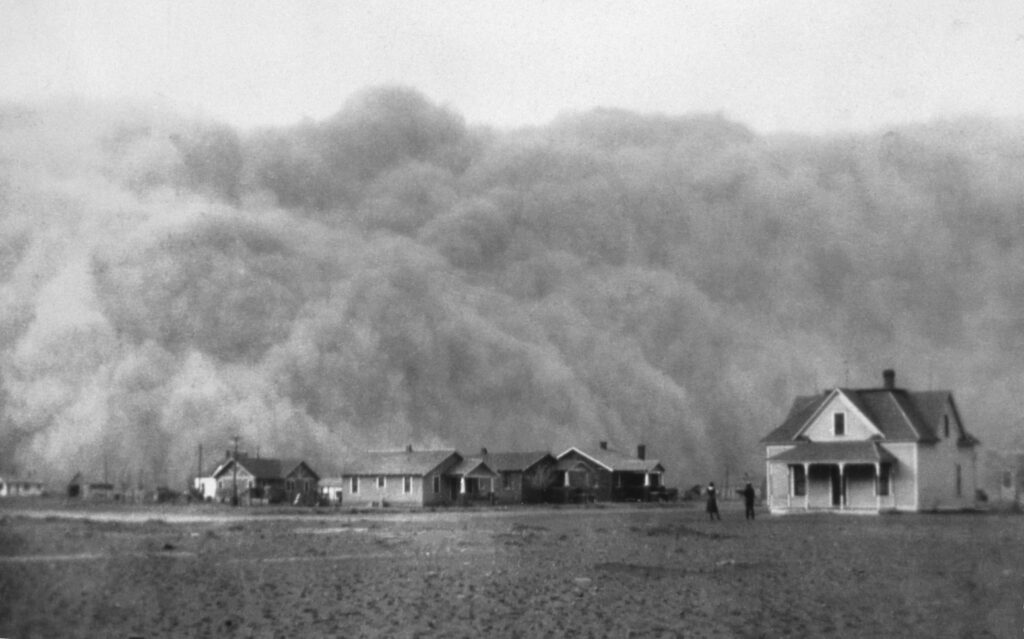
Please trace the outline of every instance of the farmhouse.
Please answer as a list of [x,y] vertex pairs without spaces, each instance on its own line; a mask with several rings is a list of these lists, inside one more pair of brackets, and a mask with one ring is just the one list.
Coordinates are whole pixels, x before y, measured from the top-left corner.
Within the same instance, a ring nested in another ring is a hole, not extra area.
[[40,481],[7,476],[0,476],[0,498],[5,497],[23,497],[42,496],[44,493],[44,484]]
[[774,513],[819,511],[875,513],[888,510],[910,511],[963,508],[973,505],[977,483],[976,450],[977,440],[965,430],[951,391],[914,392],[896,387],[894,370],[885,370],[882,387],[859,389],[835,388],[816,396],[797,397],[783,423],[762,439],[766,451],[768,508]]
[[409,446],[403,451],[373,451],[364,453],[342,465],[342,475],[345,505],[382,505],[386,504],[420,506],[449,504],[457,502],[461,491],[466,489],[465,479],[479,479],[483,473],[474,473],[474,469],[466,467],[458,474],[452,474],[464,459],[457,451],[451,449],[439,450],[415,451]]
[[217,468],[213,476],[217,484],[217,498],[222,501],[232,500],[237,491],[238,496],[249,501],[262,500],[271,503],[304,503],[316,500],[319,475],[303,461],[268,458],[251,457],[240,455],[228,460]]
[[638,446],[635,457],[610,449],[605,441],[601,441],[597,451],[585,451],[573,446],[556,457],[556,486],[561,486],[566,495],[564,500],[573,501],[580,497],[604,501],[647,501],[661,490],[664,469],[659,461],[646,459],[646,450],[644,445]]
[[548,491],[555,481],[555,458],[547,452],[512,452],[488,453],[484,448],[482,455],[484,461],[497,475],[492,492],[496,502],[504,504],[537,503],[546,501],[549,495]]
[[69,482],[67,489],[67,497],[74,498],[101,500],[115,499],[115,488],[113,484],[106,481],[101,481],[86,478],[81,472],[77,472]]

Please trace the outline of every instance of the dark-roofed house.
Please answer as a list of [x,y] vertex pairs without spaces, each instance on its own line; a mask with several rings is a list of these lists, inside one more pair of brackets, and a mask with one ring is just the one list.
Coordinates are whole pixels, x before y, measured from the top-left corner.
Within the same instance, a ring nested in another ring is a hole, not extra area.
[[507,504],[530,503],[540,503],[547,499],[549,490],[555,481],[555,458],[547,452],[508,452],[488,453],[485,449],[482,453],[484,462],[497,474],[493,492],[497,503]]
[[762,440],[766,448],[768,508],[774,513],[818,511],[879,512],[889,510],[911,511],[964,508],[974,504],[977,478],[976,446],[979,442],[965,430],[951,391],[912,392],[895,386],[895,371],[885,370],[882,387],[861,389],[834,388],[818,396],[797,397],[785,421]]
[[644,445],[638,446],[636,457],[631,456],[608,448],[607,442],[601,441],[597,451],[585,451],[573,446],[556,457],[556,486],[571,489],[574,494],[582,492],[594,500],[611,501],[648,501],[652,493],[659,491],[662,486],[663,467],[657,459],[647,459]]
[[400,451],[372,451],[363,453],[343,464],[341,471],[343,497],[345,505],[382,505],[387,504],[417,506],[438,505],[456,503],[463,485],[459,478],[478,478],[483,469],[465,469],[464,474],[457,476],[450,473],[463,461],[462,456],[452,449],[415,451],[410,447]]
[[222,502],[232,499],[235,493],[235,480],[239,497],[248,501],[258,500],[273,503],[308,503],[316,501],[318,476],[316,472],[303,461],[297,460],[239,456],[221,464],[215,471],[214,478],[217,483],[217,496]]

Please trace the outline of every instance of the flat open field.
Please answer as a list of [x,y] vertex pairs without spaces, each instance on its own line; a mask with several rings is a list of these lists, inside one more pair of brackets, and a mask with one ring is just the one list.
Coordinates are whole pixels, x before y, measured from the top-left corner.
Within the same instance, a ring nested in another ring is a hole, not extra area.
[[410,513],[362,514],[298,511],[305,514],[269,514],[253,509],[74,510],[63,514],[105,519],[70,519],[4,506],[0,511],[0,637],[565,637],[1024,637],[1024,518],[1010,515],[766,516],[749,523],[727,506],[723,522],[707,522],[697,506],[481,509]]

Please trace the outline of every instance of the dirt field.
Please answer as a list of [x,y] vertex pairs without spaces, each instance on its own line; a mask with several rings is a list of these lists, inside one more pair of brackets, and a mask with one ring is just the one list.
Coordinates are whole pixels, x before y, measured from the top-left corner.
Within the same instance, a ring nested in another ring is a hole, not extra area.
[[[722,522],[706,522],[697,507],[558,508],[371,514],[269,514],[239,509],[105,511],[107,520],[59,518],[37,510],[29,513],[0,508],[0,637],[564,637],[1022,637],[1024,630],[1024,518],[1011,515],[761,516],[753,523],[727,508]],[[62,515],[99,517],[102,513],[77,510]]]

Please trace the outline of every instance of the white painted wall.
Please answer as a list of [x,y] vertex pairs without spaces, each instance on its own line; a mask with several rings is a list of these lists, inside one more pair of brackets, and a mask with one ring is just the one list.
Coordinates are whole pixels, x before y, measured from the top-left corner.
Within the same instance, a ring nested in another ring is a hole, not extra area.
[[[959,448],[956,442],[962,431],[962,427],[957,420],[951,404],[947,403],[944,417],[939,417],[938,423],[931,425],[940,440],[933,444],[921,444],[919,451],[919,510],[931,510],[954,509],[969,507],[974,504],[977,481],[976,453],[973,448]],[[945,437],[944,418],[948,418],[950,424],[949,437]],[[957,493],[957,465],[960,465],[961,487]]]
[[[881,433],[871,424],[854,404],[841,393],[836,393],[803,432],[806,437],[812,441],[828,442],[833,441],[863,441]],[[842,437],[834,435],[834,413],[845,413],[845,433]]]

